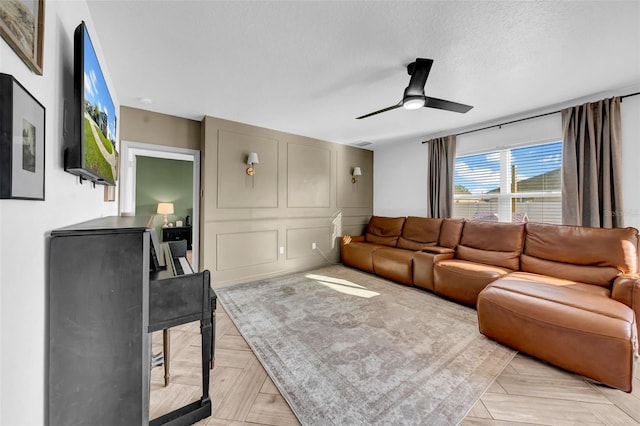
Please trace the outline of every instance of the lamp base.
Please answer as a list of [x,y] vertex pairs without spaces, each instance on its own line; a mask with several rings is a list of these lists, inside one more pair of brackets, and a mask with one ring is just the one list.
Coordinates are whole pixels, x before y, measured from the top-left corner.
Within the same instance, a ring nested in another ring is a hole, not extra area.
[[164,215],[164,220],[162,228],[163,226],[163,228],[167,228],[168,226],[168,222],[167,215]]

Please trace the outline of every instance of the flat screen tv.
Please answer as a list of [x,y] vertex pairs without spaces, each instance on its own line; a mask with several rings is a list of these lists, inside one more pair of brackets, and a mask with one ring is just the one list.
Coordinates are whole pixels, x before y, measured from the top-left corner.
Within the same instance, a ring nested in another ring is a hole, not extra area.
[[116,131],[117,127],[117,121],[116,110],[102,71],[98,58],[84,22],[75,29],[74,38],[74,111],[73,129],[71,141],[65,150],[65,170],[73,174],[97,184],[110,185],[115,185],[117,177],[117,164],[118,160]]

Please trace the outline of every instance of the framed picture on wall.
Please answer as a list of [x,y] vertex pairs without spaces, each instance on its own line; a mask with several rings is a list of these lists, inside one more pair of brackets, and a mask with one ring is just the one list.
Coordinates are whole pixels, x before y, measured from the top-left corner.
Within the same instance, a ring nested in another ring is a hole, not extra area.
[[44,11],[44,0],[0,0],[0,34],[25,63],[38,75],[42,75],[43,57]]
[[16,80],[10,75],[0,73],[0,199],[19,199],[44,200],[45,170],[45,108]]

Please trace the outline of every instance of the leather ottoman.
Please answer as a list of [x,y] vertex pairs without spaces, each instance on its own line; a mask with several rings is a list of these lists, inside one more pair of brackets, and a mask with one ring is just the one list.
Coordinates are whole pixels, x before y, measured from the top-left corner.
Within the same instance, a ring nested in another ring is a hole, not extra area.
[[[632,389],[634,360],[637,349],[635,317],[633,311],[623,304],[607,297],[597,288],[588,292],[589,286],[567,281],[567,285],[557,285],[506,277],[489,284],[479,295],[477,308],[480,332],[488,337],[520,351],[565,369],[628,392]],[[527,274],[534,279],[536,274]]]

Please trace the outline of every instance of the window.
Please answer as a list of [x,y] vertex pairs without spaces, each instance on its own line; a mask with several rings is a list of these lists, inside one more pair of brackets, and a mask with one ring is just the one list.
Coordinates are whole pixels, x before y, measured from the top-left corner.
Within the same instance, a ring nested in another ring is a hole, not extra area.
[[506,222],[515,222],[530,221],[560,224],[562,220],[561,207],[562,141],[549,143],[497,150],[471,155],[460,156],[456,158],[454,181],[454,196],[453,217],[471,220],[492,220]]

